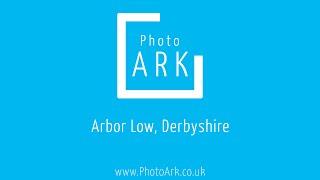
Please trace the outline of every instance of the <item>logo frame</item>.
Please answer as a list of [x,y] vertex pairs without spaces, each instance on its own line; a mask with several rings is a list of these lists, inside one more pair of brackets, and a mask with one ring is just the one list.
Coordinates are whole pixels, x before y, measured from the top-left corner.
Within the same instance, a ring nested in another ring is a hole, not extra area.
[[126,85],[126,22],[160,22],[160,13],[118,13],[117,16],[117,98],[120,99],[203,99],[203,55],[194,55],[194,90],[127,90]]

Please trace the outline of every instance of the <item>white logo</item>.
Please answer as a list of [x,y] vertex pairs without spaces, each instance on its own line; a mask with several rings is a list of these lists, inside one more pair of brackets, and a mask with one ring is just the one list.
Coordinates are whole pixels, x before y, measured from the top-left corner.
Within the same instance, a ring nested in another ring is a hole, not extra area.
[[203,98],[203,55],[194,55],[194,90],[132,90],[127,90],[126,83],[126,22],[160,22],[160,13],[118,13],[117,18],[117,97],[121,99],[183,99],[199,99]]

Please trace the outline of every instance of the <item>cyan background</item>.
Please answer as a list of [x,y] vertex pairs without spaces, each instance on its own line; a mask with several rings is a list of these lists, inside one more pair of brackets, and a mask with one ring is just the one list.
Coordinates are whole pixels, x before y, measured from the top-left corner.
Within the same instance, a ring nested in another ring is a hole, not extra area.
[[[14,1],[0,1],[0,140],[0,179],[115,179],[113,168],[130,168],[142,165],[159,166],[197,167],[203,165],[206,169],[207,176],[200,179],[319,179],[319,91],[320,30],[319,26],[320,8],[318,1],[232,1],[168,1],[63,1],[59,0],[39,1]],[[204,100],[116,100],[116,16],[117,12],[161,12],[161,22],[165,19],[173,26],[167,27],[168,31],[183,33],[182,38],[187,38],[189,48],[204,54]],[[207,117],[231,122],[232,132],[227,135],[207,135],[192,137],[181,135],[142,136],[126,134],[122,135],[103,135],[91,134],[90,129],[93,118],[102,119],[107,117],[116,120],[132,118],[154,122],[164,117],[177,120],[186,117],[194,121]]]

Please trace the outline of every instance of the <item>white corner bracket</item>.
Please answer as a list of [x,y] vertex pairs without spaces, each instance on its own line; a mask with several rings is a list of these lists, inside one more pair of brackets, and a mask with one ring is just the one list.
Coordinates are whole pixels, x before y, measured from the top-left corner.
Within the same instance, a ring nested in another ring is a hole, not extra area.
[[120,99],[203,99],[203,55],[194,55],[194,90],[127,90],[126,87],[126,22],[160,22],[160,13],[118,13],[117,16],[117,97]]

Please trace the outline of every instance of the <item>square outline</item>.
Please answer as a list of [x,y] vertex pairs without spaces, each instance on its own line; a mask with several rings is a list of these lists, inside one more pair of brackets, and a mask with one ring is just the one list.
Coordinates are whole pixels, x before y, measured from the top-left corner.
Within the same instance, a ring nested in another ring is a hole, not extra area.
[[126,87],[126,22],[160,22],[160,13],[118,13],[117,16],[117,98],[122,99],[203,99],[203,55],[194,55],[194,90],[127,90]]

